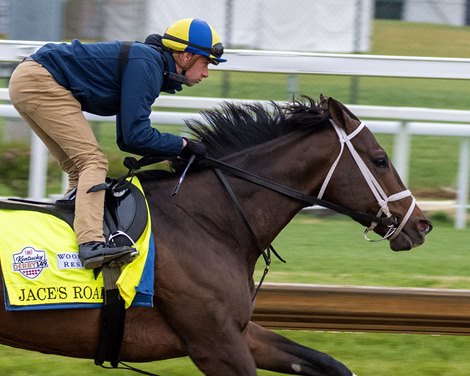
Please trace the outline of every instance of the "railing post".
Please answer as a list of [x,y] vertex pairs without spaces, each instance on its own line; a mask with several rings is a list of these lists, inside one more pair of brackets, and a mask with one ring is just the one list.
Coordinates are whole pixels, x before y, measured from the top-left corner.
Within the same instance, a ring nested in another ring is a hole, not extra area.
[[36,200],[44,199],[46,195],[47,162],[48,154],[48,150],[39,138],[34,132],[31,132],[31,145],[30,168],[29,178],[28,195],[29,198]]
[[457,202],[456,209],[455,228],[460,229],[465,229],[466,225],[467,207],[469,191],[469,160],[470,138],[462,138],[460,146],[460,151],[458,172],[457,191]]
[[393,163],[404,184],[407,185],[408,183],[409,159],[410,138],[408,126],[408,122],[402,122],[400,126],[400,131],[396,134],[394,143],[393,154]]
[[288,83],[287,87],[288,101],[292,101],[295,97],[298,91],[298,75],[296,74],[289,74],[288,77]]

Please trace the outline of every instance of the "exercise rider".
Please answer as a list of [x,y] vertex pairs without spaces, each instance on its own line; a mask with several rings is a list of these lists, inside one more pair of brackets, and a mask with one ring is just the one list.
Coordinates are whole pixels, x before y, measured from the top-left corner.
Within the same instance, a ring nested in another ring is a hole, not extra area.
[[124,258],[135,251],[132,247],[116,246],[103,235],[104,191],[89,191],[93,187],[104,183],[108,170],[108,160],[99,145],[82,111],[105,116],[116,115],[117,144],[121,150],[139,155],[154,153],[167,156],[200,157],[205,155],[205,145],[168,133],[161,133],[151,126],[149,117],[152,105],[161,92],[173,94],[182,89],[182,85],[193,86],[209,76],[208,65],[222,62],[223,47],[215,30],[204,20],[188,18],[179,20],[169,26],[163,35],[153,34],[148,36],[144,42],[103,42],[86,44],[76,40],[70,43],[46,44],[20,64],[12,74],[9,87],[11,101],[17,110],[48,148],[61,167],[68,175],[68,192],[76,188],[76,196],[74,228],[78,245],[80,258],[85,268],[92,269],[119,258]]

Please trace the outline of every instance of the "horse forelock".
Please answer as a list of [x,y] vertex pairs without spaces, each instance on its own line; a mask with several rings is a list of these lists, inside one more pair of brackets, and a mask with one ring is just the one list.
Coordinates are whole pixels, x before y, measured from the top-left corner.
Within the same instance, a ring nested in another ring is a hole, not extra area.
[[203,120],[188,120],[187,124],[193,136],[205,144],[209,157],[220,158],[280,137],[289,133],[301,130],[309,130],[313,131],[328,123],[329,116],[326,98],[321,97],[318,102],[308,96],[304,96],[299,99],[283,105],[273,102],[266,106],[261,103],[247,104],[237,104],[226,102],[219,108],[202,112]]

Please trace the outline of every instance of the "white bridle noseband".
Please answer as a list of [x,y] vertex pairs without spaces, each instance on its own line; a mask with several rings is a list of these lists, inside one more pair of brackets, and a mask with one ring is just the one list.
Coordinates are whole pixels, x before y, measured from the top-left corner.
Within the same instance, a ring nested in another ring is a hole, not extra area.
[[353,132],[348,135],[343,128],[339,127],[331,118],[330,120],[338,136],[340,143],[340,151],[338,156],[329,171],[318,194],[318,198],[321,199],[340,160],[344,150],[344,145],[346,145],[374,196],[380,208],[376,216],[379,217],[383,214],[388,218],[392,216],[387,203],[397,201],[406,197],[411,197],[412,202],[406,214],[398,226],[390,225],[388,231],[382,238],[375,240],[369,238],[367,233],[376,227],[377,223],[373,222],[370,226],[365,229],[364,234],[365,239],[369,241],[379,241],[387,239],[391,241],[399,234],[409,219],[416,205],[416,201],[410,191],[406,190],[387,196],[382,188],[362,159],[359,154],[355,149],[351,141],[366,125],[363,121]]

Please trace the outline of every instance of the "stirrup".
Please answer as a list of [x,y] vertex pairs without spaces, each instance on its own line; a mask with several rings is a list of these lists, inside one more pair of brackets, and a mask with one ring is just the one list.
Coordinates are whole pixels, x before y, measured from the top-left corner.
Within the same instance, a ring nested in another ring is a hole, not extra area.
[[108,264],[110,268],[118,267],[131,263],[136,258],[138,254],[137,250],[133,251],[135,252],[131,252],[121,257],[111,260]]
[[113,265],[122,265],[126,263],[131,262],[138,254],[137,249],[131,248],[129,246],[129,250],[124,251],[118,254],[110,255],[102,254],[96,255],[98,256],[88,258],[83,260],[83,266],[87,269],[95,269],[100,268],[104,265],[110,264],[114,262],[117,263]]

